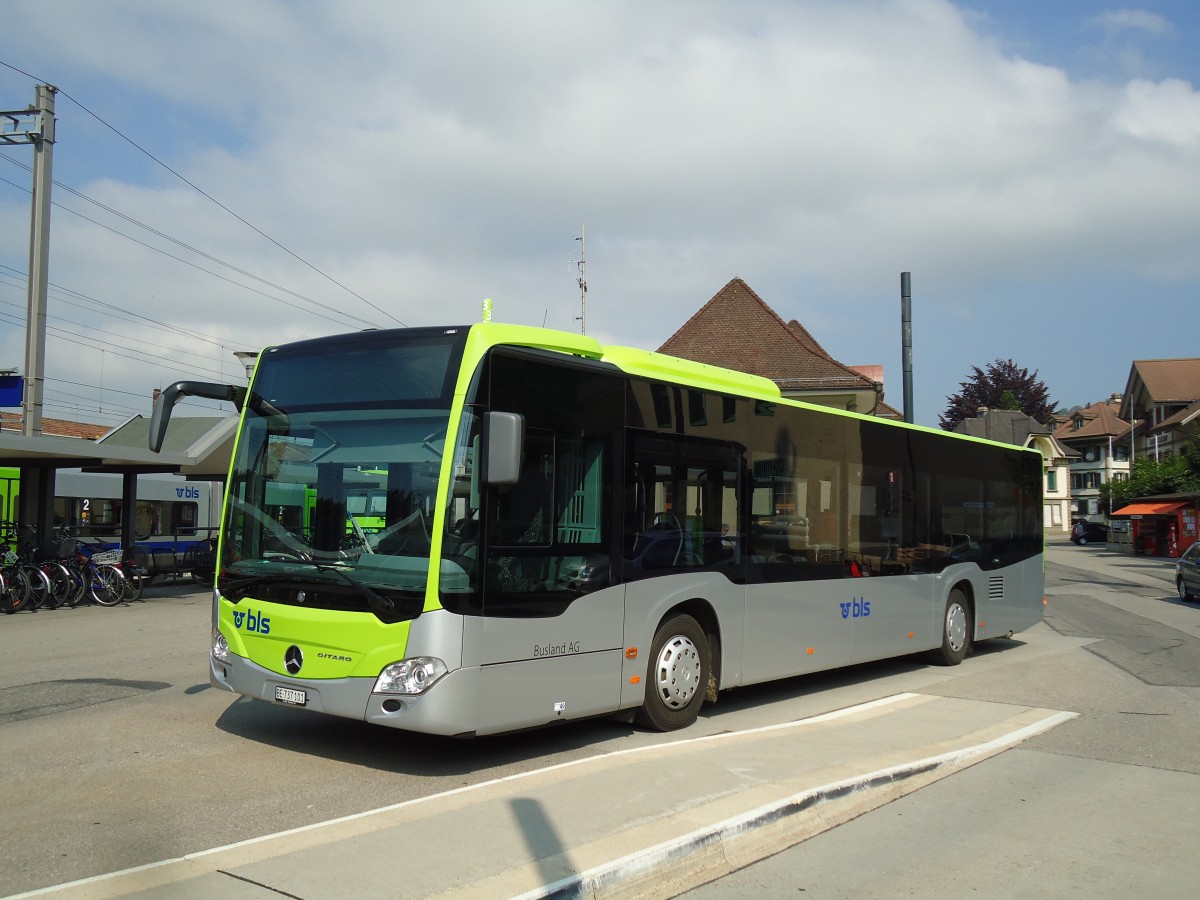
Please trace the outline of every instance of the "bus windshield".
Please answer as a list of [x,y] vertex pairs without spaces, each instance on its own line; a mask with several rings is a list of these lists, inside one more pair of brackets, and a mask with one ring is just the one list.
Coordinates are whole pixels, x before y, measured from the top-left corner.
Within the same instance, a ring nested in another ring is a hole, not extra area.
[[232,600],[248,595],[313,607],[371,611],[390,621],[419,614],[428,579],[433,513],[450,415],[451,394],[463,348],[459,331],[442,329],[384,333],[351,341],[332,339],[306,342],[264,353],[251,391],[230,479],[219,588]]

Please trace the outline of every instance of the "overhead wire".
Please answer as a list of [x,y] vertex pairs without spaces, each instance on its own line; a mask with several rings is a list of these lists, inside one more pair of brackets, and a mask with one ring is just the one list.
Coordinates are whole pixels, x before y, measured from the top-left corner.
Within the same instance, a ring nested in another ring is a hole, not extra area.
[[[130,348],[124,345],[89,337],[60,327],[47,325],[47,333],[52,333],[61,339],[79,346],[103,350],[116,356],[138,362],[151,362],[177,364],[178,360],[171,357],[161,356]],[[189,363],[189,371],[197,371],[226,378],[226,373],[218,370]],[[0,319],[16,325],[24,324],[22,319],[0,310]],[[0,301],[6,305],[15,305],[4,301]]]
[[[248,271],[150,226],[55,179],[55,186],[80,199],[155,236],[273,290],[304,302],[306,307],[233,279],[141,240],[57,202],[53,206],[124,239],[242,289],[341,326],[356,327],[377,327],[371,321],[328,305]],[[91,117],[227,213],[307,267],[358,299],[377,312],[403,326],[401,321],[298,255],[222,203],[131,139],[61,88],[56,88],[58,94],[69,100]],[[60,285],[51,284],[56,290],[103,308],[107,315],[117,314],[208,343],[223,350],[229,350],[239,342],[230,339],[200,334],[123,308]],[[123,345],[90,337],[57,326],[53,331],[60,340],[134,361],[179,364],[179,358],[167,358]],[[196,364],[184,374],[196,371],[227,377],[227,373]],[[0,65],[33,79],[42,81],[31,74],[0,60]],[[30,190],[0,176],[2,181],[26,193]],[[58,300],[85,309],[89,307],[57,295]],[[27,171],[33,168],[6,156],[10,162]],[[1,313],[0,317],[17,325],[26,324]],[[190,399],[186,405],[215,409]],[[73,383],[107,392],[104,386]],[[120,338],[108,331],[93,328],[92,331]],[[0,268],[25,276],[16,270],[0,264]],[[176,351],[191,356],[202,356],[191,351]],[[324,310],[337,318],[321,313],[317,309]]]
[[[241,343],[230,338],[215,336],[163,322],[90,296],[53,282],[48,282],[48,288],[53,289],[55,293],[51,295],[56,301],[92,312],[99,312],[110,317],[114,317],[133,323],[145,323],[159,329],[201,341],[219,349],[229,349]],[[11,282],[18,287],[24,287],[27,276],[25,272],[0,263],[0,270],[7,270],[13,276],[22,280],[21,285]],[[5,278],[4,274],[0,271],[0,279]]]
[[[58,95],[68,100],[101,125],[202,196],[276,247],[342,290],[359,300],[380,314],[403,326],[404,322],[353,290],[283,244],[207,192],[118,129],[61,87],[54,86]],[[0,59],[0,65],[45,85],[50,82]]]
[[[140,246],[243,289],[283,304],[289,307],[341,325],[355,327],[354,322],[373,328],[375,323],[350,314],[263,279],[207,253],[192,247],[128,216],[118,212],[53,179],[53,184],[116,215],[125,220],[167,240],[230,269],[278,290],[301,299],[308,303],[344,317],[340,320],[299,306],[284,299],[246,285],[140,240],[54,201],[50,205],[60,210],[75,216]],[[0,176],[1,181],[28,193],[28,190]],[[32,170],[25,165],[7,157],[0,157],[6,159],[19,167]]]
[[281,250],[335,285],[358,299],[382,315],[401,325],[405,324],[394,316],[356,292],[296,253],[269,235],[208,193],[117,129],[64,90],[59,88],[59,94],[69,100],[98,122],[214,204],[239,221]]

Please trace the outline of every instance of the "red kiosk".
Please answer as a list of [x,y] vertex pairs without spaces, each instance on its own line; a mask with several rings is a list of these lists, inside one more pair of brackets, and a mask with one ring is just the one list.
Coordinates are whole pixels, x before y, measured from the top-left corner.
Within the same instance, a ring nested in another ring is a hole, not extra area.
[[1189,495],[1185,499],[1175,496],[1169,497],[1147,498],[1125,506],[1111,513],[1110,518],[1129,518],[1131,525],[1133,550],[1134,554],[1177,558],[1198,539],[1197,525],[1198,515],[1197,498]]

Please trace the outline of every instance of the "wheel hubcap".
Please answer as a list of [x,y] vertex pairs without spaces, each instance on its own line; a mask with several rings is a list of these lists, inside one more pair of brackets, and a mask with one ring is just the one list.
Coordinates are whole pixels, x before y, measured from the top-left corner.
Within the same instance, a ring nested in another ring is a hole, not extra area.
[[949,645],[951,650],[957,653],[965,645],[967,632],[967,618],[965,608],[957,603],[953,603],[947,611],[946,631]]
[[655,686],[662,701],[669,709],[679,709],[687,706],[699,689],[701,678],[701,663],[700,654],[695,644],[687,636],[677,635],[666,642],[660,652],[656,667]]

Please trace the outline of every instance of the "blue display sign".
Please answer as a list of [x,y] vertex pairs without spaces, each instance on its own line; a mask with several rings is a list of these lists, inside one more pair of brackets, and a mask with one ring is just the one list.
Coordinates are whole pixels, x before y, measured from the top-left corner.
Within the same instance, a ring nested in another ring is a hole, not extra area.
[[20,376],[14,375],[0,375],[0,407],[6,408],[11,407],[21,407],[23,400],[24,379]]

